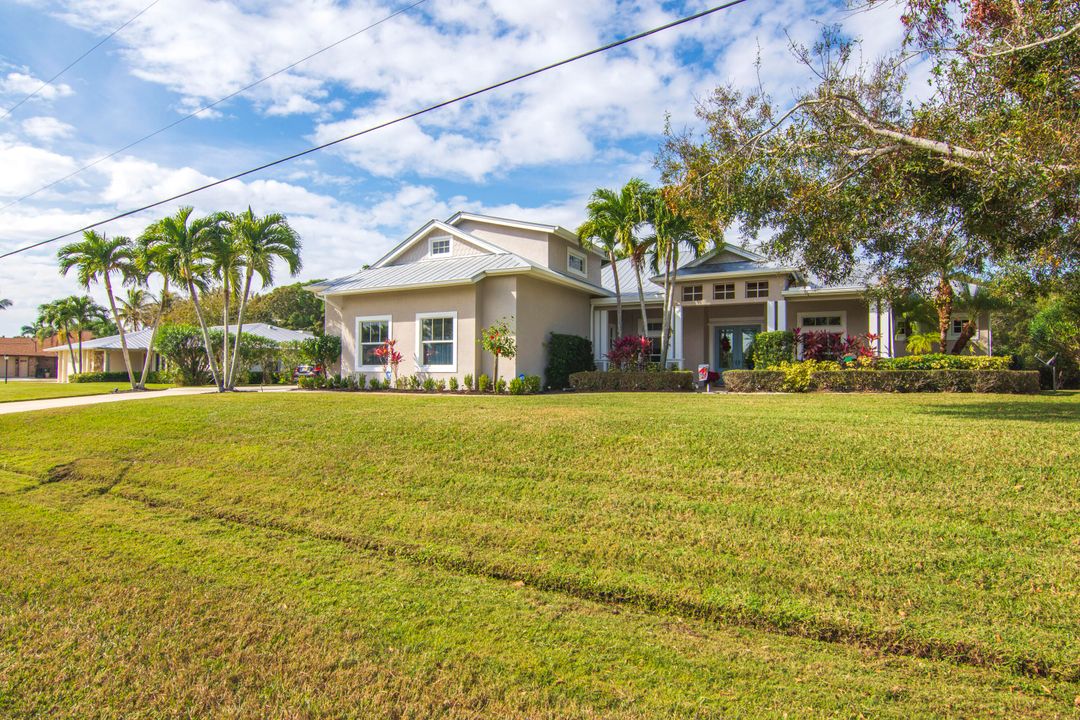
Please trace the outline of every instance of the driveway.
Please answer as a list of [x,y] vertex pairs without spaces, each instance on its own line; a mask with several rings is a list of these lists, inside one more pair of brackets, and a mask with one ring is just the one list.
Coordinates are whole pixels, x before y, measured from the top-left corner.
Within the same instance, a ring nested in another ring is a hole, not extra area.
[[[0,403],[0,414],[6,414],[91,405],[116,402],[147,400],[192,395],[216,393],[215,388],[199,387],[180,387],[163,390],[140,392],[123,392],[108,394]],[[261,390],[257,389],[244,389],[240,392],[286,392],[296,390],[294,386],[267,386]]]

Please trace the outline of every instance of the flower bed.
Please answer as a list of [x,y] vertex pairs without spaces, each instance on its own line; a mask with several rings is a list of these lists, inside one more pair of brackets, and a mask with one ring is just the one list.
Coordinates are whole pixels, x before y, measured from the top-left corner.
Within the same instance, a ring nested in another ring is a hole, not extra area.
[[607,391],[695,391],[695,374],[689,371],[585,371],[571,374],[570,379],[571,388],[578,391],[600,392]]

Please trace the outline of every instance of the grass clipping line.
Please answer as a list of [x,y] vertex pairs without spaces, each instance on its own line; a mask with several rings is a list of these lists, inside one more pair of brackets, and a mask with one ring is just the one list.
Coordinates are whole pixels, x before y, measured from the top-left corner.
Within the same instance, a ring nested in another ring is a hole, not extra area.
[[[388,558],[405,560],[414,564],[503,581],[522,582],[540,590],[560,593],[579,599],[689,617],[721,624],[740,626],[813,640],[857,646],[890,654],[945,661],[975,667],[1009,671],[1033,678],[1046,678],[1072,682],[1080,680],[1080,668],[1056,669],[1051,662],[1038,656],[1000,653],[975,643],[959,643],[916,637],[901,631],[876,630],[851,624],[792,617],[751,608],[705,603],[611,583],[596,585],[574,578],[510,567],[502,564],[427,550],[406,542],[385,540],[367,535],[351,535],[338,531],[297,525],[284,521],[253,517],[244,513],[163,500],[118,487],[130,469],[128,465],[117,470],[113,479],[104,481],[100,473],[92,472],[87,479],[101,483],[92,494],[109,494],[150,508],[163,507],[187,513],[194,519],[212,519],[251,528],[281,532],[301,537],[339,543]],[[64,479],[78,479],[79,470],[69,465],[60,470]],[[43,483],[58,475],[55,468],[46,472]]]

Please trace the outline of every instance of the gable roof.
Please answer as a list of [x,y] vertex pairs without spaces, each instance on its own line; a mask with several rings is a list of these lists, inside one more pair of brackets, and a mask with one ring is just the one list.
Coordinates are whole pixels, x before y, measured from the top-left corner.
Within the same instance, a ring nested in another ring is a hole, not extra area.
[[686,264],[684,267],[693,267],[704,264],[708,264],[715,257],[723,253],[729,253],[748,261],[761,262],[769,261],[767,257],[742,247],[734,245],[730,243],[725,243]]
[[435,219],[432,219],[378,260],[372,264],[371,268],[379,268],[385,266],[422,240],[434,231],[439,230],[458,238],[458,239],[477,246],[492,253],[506,253],[506,250],[463,231],[454,226]]
[[557,235],[574,242],[578,242],[579,238],[575,233],[561,226],[536,223],[462,211],[458,211],[445,222],[450,225],[455,226],[464,221],[471,221],[522,229],[538,231]]

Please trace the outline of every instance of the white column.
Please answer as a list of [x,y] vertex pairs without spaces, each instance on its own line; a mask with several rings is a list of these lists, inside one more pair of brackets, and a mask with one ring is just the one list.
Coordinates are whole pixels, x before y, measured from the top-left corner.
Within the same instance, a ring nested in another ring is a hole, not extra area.
[[776,320],[776,309],[774,301],[766,301],[766,331],[774,331],[777,329]]
[[680,304],[676,304],[673,309],[674,315],[673,341],[671,345],[671,351],[673,359],[677,361],[679,369],[685,368],[685,359],[683,353],[684,349],[683,334],[683,308]]
[[873,344],[874,353],[882,357],[890,357],[894,356],[893,342],[894,328],[891,308],[885,301],[873,301],[869,304],[868,319],[868,328],[870,333],[878,335],[878,339]]
[[786,300],[778,300],[775,305],[775,316],[776,330],[787,330],[787,323]]
[[598,320],[599,324],[597,336],[598,341],[594,349],[595,358],[599,366],[603,360],[609,347],[609,310],[602,310],[598,312],[599,318]]

